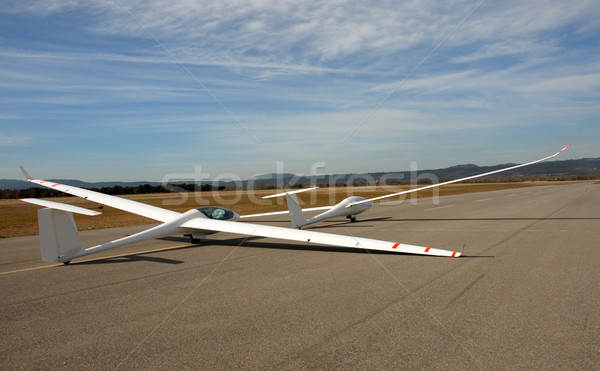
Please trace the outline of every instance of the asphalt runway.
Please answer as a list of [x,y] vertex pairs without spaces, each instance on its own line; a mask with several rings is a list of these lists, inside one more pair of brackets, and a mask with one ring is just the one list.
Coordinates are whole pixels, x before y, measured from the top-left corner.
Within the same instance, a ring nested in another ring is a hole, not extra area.
[[[374,206],[354,224],[341,219],[317,224],[312,230],[380,239],[461,251],[465,244],[464,256],[458,259],[360,251],[232,235],[216,234],[196,246],[177,236],[148,241],[75,260],[68,267],[41,261],[37,237],[1,239],[0,369],[512,369],[598,369],[600,362],[600,184],[576,184],[518,189],[443,197],[436,206],[432,199],[408,200],[397,206]],[[145,226],[81,232],[85,247],[139,231]],[[272,217],[262,222],[287,227],[286,219]]]

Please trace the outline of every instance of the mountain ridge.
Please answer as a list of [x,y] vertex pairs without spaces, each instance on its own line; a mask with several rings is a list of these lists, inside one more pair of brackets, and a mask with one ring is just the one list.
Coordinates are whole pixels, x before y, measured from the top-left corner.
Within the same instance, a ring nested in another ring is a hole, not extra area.
[[[489,176],[489,178],[502,178],[518,176],[531,176],[546,177],[557,176],[596,175],[600,174],[600,158],[584,158],[582,159],[570,160],[550,161]],[[258,181],[263,185],[272,185],[282,183],[303,184],[322,183],[332,179],[338,182],[346,182],[353,179],[363,179],[368,178],[379,179],[386,175],[391,179],[409,181],[416,173],[411,171],[390,171],[384,172],[333,174],[310,176],[287,174],[261,174],[259,178],[241,181],[245,185],[252,181],[256,186]],[[439,169],[433,169],[417,170],[416,176],[432,175],[440,179],[457,179],[516,165],[511,163],[506,163],[490,166],[480,166],[473,164],[461,164]],[[98,188],[119,186],[124,187],[135,187],[148,184],[154,186],[162,185],[162,182],[142,181],[135,181],[129,182],[119,181],[89,182],[73,179],[47,179],[54,182],[85,188]],[[8,179],[0,179],[0,190],[18,190],[36,187],[41,187],[24,180]],[[211,181],[203,181],[202,184],[215,184]],[[232,182],[222,182],[219,184],[235,184]]]

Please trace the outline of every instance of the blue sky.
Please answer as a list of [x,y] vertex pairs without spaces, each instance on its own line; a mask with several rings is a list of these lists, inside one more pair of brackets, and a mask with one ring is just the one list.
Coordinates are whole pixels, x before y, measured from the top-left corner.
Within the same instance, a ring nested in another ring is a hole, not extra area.
[[283,167],[284,172],[309,173],[312,165],[322,161],[319,173],[408,170],[412,160],[423,170],[473,162],[479,165],[529,161],[552,154],[569,143],[573,146],[557,159],[600,157],[600,4],[596,1],[430,1],[408,2],[384,1],[125,1],[4,1],[0,9],[0,178],[22,178],[16,167],[22,163],[37,178],[77,178],[90,181],[126,180],[160,180],[170,173],[191,173],[197,165],[211,178],[229,172],[243,179]]

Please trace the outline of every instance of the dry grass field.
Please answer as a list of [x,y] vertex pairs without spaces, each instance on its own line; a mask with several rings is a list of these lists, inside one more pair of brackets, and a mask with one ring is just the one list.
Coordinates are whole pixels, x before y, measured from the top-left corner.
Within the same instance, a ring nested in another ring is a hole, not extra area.
[[[122,197],[181,212],[201,206],[218,205],[232,209],[242,215],[282,210],[286,210],[285,198],[264,200],[260,197],[278,192],[274,190],[257,190],[252,192],[235,191],[154,194],[122,196]],[[0,238],[34,235],[38,233],[36,210],[41,207],[15,200],[0,200]],[[408,186],[372,186],[370,187],[350,187],[324,188],[298,195],[304,207],[332,205],[349,196],[355,195],[371,198],[411,188]],[[573,183],[575,182],[519,182],[517,183],[490,183],[454,184],[388,199],[384,201],[429,197],[436,194],[440,196],[447,195],[546,185],[556,185]],[[79,230],[107,228],[153,223],[152,220],[109,207],[104,207],[103,214],[94,217],[74,215]],[[52,198],[53,201],[71,204],[90,209],[96,209],[101,205],[76,197],[65,197],[61,198]]]

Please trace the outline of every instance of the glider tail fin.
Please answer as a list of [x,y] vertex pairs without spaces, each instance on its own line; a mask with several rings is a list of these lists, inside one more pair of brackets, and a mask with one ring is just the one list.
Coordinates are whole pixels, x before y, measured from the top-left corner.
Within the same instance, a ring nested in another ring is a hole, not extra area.
[[38,210],[38,216],[42,259],[48,261],[68,263],[72,259],[77,256],[83,251],[82,246],[76,226],[71,212],[47,208]]
[[292,194],[286,194],[286,199],[289,211],[290,216],[290,220],[293,228],[300,228],[308,223],[304,216],[300,205],[296,196]]

